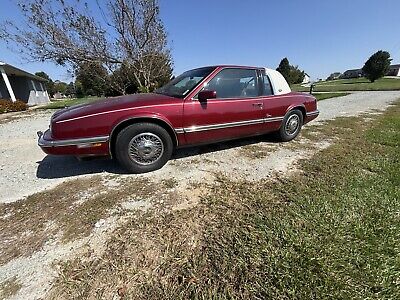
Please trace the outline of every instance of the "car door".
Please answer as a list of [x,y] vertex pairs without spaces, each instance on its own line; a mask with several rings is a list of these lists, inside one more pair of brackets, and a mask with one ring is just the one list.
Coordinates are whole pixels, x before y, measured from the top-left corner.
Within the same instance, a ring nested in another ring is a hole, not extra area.
[[216,91],[216,98],[208,100],[202,103],[198,101],[196,96],[185,101],[184,106],[184,113],[183,120],[185,137],[188,144],[198,144],[230,139],[258,134],[263,131],[263,120],[264,116],[263,109],[263,101],[260,95],[260,85],[256,69],[234,68],[223,68],[212,78],[205,84],[204,89]]

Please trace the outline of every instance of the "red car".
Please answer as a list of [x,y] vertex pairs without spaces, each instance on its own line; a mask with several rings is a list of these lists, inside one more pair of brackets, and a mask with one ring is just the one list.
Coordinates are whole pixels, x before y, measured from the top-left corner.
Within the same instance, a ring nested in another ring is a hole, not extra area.
[[150,94],[136,94],[107,99],[90,104],[75,106],[58,111],[51,118],[50,129],[43,133],[38,131],[39,138],[38,143],[45,153],[55,155],[72,155],[80,157],[91,156],[113,156],[129,171],[135,173],[149,172],[161,168],[169,159],[176,148],[180,147],[211,143],[244,137],[276,132],[282,141],[289,141],[297,136],[302,126],[318,116],[317,100],[310,94],[292,92],[284,78],[279,72],[267,68],[236,66],[211,66],[188,71],[177,77],[163,87]]

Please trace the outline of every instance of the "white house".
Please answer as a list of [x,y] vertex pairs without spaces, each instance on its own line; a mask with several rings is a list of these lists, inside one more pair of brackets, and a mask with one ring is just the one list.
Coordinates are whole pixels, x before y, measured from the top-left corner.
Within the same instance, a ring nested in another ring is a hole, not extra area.
[[303,84],[310,83],[310,77],[306,72],[303,80],[302,83]]
[[48,103],[50,101],[45,85],[46,79],[24,71],[6,63],[0,61],[0,70],[1,74],[0,83],[0,99],[9,99],[14,102],[17,100],[25,101],[28,105],[35,105],[44,103]]

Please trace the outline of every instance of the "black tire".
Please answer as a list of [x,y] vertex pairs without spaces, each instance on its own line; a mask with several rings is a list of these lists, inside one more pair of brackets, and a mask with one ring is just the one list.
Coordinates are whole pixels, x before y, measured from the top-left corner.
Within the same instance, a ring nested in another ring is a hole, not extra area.
[[158,125],[151,123],[137,123],[129,126],[123,129],[118,135],[116,139],[115,150],[116,158],[121,165],[131,173],[141,173],[150,172],[159,169],[165,165],[170,158],[172,154],[174,146],[171,137],[165,129]]
[[296,109],[289,111],[286,115],[283,120],[280,128],[278,132],[277,131],[277,135],[280,141],[286,142],[292,140],[297,137],[300,131],[303,124],[303,115],[301,111]]

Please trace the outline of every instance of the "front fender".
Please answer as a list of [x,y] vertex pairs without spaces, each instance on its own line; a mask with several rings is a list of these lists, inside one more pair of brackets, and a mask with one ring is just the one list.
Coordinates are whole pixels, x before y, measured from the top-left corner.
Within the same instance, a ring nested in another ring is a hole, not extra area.
[[124,116],[120,117],[115,120],[114,121],[111,127],[111,131],[110,134],[111,136],[113,132],[117,127],[126,122],[142,119],[146,119],[158,121],[161,121],[167,125],[173,130],[175,130],[174,126],[171,123],[166,117],[158,113],[150,112],[140,112],[142,113],[132,116]]

